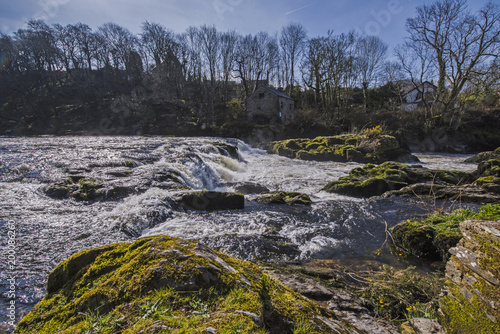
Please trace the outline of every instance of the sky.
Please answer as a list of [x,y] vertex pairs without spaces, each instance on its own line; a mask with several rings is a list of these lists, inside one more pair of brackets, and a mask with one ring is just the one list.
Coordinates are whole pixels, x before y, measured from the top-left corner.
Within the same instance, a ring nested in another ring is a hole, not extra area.
[[[435,0],[138,0],[0,0],[0,32],[9,35],[21,28],[31,19],[42,19],[49,24],[59,23],[63,25],[81,22],[87,24],[94,30],[106,22],[113,22],[125,27],[135,34],[140,34],[142,22],[146,21],[158,23],[177,33],[184,32],[189,26],[214,25],[221,31],[234,30],[243,34],[253,34],[264,30],[274,35],[290,22],[299,23],[305,27],[309,37],[324,36],[329,30],[333,30],[335,34],[346,33],[353,29],[360,33],[378,36],[392,48],[402,43],[407,35],[405,28],[406,19],[415,16],[415,8],[424,4],[430,4]],[[486,4],[486,0],[468,0],[469,8],[476,11]]]

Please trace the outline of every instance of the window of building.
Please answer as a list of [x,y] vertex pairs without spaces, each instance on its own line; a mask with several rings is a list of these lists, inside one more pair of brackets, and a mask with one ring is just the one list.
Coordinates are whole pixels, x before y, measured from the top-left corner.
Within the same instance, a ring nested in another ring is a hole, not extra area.
[[259,98],[261,99],[265,97],[265,93],[259,93]]
[[280,104],[281,109],[285,108],[284,107],[283,101],[281,101]]

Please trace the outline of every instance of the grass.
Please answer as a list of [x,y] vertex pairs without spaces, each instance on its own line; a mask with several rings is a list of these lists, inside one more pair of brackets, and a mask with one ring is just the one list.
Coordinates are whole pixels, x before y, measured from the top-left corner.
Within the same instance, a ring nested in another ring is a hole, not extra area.
[[437,274],[423,274],[416,271],[415,267],[411,266],[403,270],[398,270],[392,267],[387,266],[383,266],[381,271],[373,273],[370,277],[366,278],[368,285],[362,292],[362,296],[371,302],[378,316],[391,320],[399,320],[404,321],[408,319],[423,317],[432,319],[437,317],[438,303],[439,294],[444,286],[444,279]]

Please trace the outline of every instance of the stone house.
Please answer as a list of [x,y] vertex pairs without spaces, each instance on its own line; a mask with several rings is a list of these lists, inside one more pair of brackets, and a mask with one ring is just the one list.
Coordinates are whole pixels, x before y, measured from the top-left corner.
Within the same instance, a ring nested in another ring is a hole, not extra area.
[[294,116],[294,100],[288,95],[281,91],[261,84],[247,99],[247,110],[248,120],[253,123],[262,125],[272,123],[280,123],[285,124],[291,121]]
[[437,87],[433,84],[427,81],[425,81],[417,86],[413,85],[408,85],[402,88],[402,95],[403,103],[399,108],[406,111],[412,111],[424,106],[424,100],[429,104],[433,104],[437,91]]

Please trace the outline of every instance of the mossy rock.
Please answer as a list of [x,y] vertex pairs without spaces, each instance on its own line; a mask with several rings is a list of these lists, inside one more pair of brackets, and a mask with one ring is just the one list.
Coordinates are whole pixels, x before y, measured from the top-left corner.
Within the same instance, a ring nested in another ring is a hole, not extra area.
[[480,162],[478,165],[477,171],[475,173],[478,177],[491,176],[495,176],[500,177],[500,159],[490,159]]
[[105,193],[102,188],[103,188],[103,184],[99,181],[94,179],[87,178],[83,178],[78,181],[78,189],[70,194],[70,196],[78,200],[87,201],[91,201],[96,200],[101,197],[105,195]]
[[413,157],[411,161],[419,160],[415,157],[411,156],[410,152],[401,148],[398,142],[394,137],[386,135],[379,135],[373,136],[350,134],[342,134],[342,135],[327,137],[317,137],[313,139],[291,139],[280,141],[269,142],[267,152],[271,154],[277,154],[286,157],[307,160],[348,162],[350,161],[364,163],[370,162],[379,163],[390,160],[405,159],[409,157]]
[[331,182],[325,186],[324,191],[357,197],[364,197],[379,196],[387,192],[398,190],[413,184],[429,182],[434,185],[456,185],[471,180],[472,176],[468,173],[459,171],[453,171],[431,170],[418,165],[414,166],[408,166],[404,164],[396,162],[388,161],[379,165],[369,164],[362,167],[353,168],[348,176],[339,178],[339,180]]
[[77,253],[63,262],[50,273],[48,279],[48,294],[20,321],[14,333],[59,333],[63,334],[93,332],[118,333],[204,333],[209,328],[219,333],[358,333],[357,329],[337,317],[334,312],[326,309],[284,286],[252,263],[235,259],[214,251],[192,240],[185,240],[164,236],[142,238],[132,243],[119,243]]
[[203,211],[243,209],[245,200],[243,194],[235,193],[230,193],[215,191],[198,191],[194,192],[182,193],[177,199],[178,204],[185,210],[201,210]]
[[433,241],[436,235],[435,230],[430,226],[418,224],[413,224],[408,222],[395,226],[392,230],[393,239],[397,246],[403,249],[414,256],[435,260],[439,258],[439,254],[434,246]]
[[69,176],[67,180],[43,187],[43,190],[47,196],[57,199],[62,199],[71,197],[77,200],[86,201],[93,201],[102,198],[105,194],[102,182],[97,180],[77,175]]
[[391,229],[394,243],[398,247],[415,256],[427,259],[434,260],[440,259],[444,261],[448,260],[450,256],[449,251],[452,247],[455,247],[462,237],[462,234],[459,227],[462,222],[472,219],[489,220],[500,220],[500,205],[496,204],[489,204],[479,208],[477,212],[467,209],[458,209],[448,213],[435,212],[423,220],[417,221],[408,220],[397,225]]
[[342,177],[339,180],[331,182],[323,189],[328,192],[357,197],[368,197],[381,195],[387,191],[401,189],[414,181],[415,173],[406,165],[394,162],[386,162],[380,165],[368,164],[363,167],[359,167],[352,170],[348,176]]
[[309,196],[306,194],[295,192],[276,191],[274,192],[266,193],[258,195],[254,200],[261,203],[272,204],[287,204],[291,205],[298,204],[307,205],[311,205],[312,202]]
[[497,147],[497,150],[488,152],[481,152],[477,154],[472,157],[465,160],[465,162],[470,163],[480,163],[488,160],[495,159],[500,159],[500,151]]

